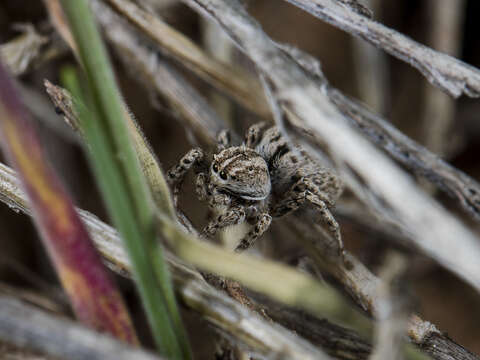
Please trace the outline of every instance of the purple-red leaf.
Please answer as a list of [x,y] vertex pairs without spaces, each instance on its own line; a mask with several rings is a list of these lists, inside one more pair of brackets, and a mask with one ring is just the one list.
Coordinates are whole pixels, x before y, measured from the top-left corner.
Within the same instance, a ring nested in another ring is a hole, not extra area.
[[0,63],[0,127],[2,139],[2,146],[10,161],[16,168],[22,181],[23,186],[30,200],[35,222],[42,236],[43,242],[47,248],[62,283],[69,297],[76,316],[85,324],[98,330],[107,332],[120,339],[132,344],[139,344],[129,315],[120,293],[112,281],[97,252],[67,193],[49,165],[28,115],[18,96],[17,92],[4,67]]

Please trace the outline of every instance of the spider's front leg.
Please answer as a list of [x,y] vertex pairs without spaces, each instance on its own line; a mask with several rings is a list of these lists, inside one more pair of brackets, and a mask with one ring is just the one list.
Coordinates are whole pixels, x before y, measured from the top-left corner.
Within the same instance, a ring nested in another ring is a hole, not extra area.
[[302,178],[295,183],[287,193],[284,199],[277,204],[272,211],[272,216],[279,217],[286,215],[296,210],[307,201],[314,205],[317,211],[319,212],[321,221],[326,225],[329,232],[337,243],[339,256],[343,257],[345,252],[339,226],[326,204],[331,203],[331,199],[312,182],[307,178]]
[[203,237],[212,237],[216,234],[218,230],[226,227],[243,223],[245,220],[246,216],[244,208],[240,206],[233,206],[223,213],[217,216],[203,229],[202,234]]
[[191,167],[195,165],[198,166],[200,165],[204,158],[204,152],[199,148],[194,148],[181,158],[180,162],[176,165],[171,168],[167,173],[167,180],[169,184],[173,187],[173,197],[175,205],[177,204],[178,193],[187,173]]
[[255,242],[269,227],[273,218],[267,213],[264,213],[256,217],[256,223],[251,231],[250,230],[240,242],[235,249],[235,252],[242,252],[246,250],[252,246]]

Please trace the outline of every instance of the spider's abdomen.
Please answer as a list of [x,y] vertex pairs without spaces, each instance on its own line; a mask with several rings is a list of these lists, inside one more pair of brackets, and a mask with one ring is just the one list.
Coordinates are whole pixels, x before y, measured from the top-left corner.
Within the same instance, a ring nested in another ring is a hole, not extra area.
[[314,183],[333,200],[337,199],[342,191],[341,183],[335,174],[329,169],[323,167],[315,161],[299,147],[291,148],[288,144],[287,139],[283,137],[277,127],[271,127],[264,132],[255,149],[267,162],[272,185],[272,192],[277,196],[281,197],[298,181],[302,178],[308,178]]

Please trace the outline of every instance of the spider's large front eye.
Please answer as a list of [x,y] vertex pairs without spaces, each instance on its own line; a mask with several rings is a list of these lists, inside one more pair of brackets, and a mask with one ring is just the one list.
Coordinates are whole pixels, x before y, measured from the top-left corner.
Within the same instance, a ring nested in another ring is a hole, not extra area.
[[224,180],[227,180],[227,175],[225,171],[222,171],[220,174],[220,178]]
[[216,164],[214,164],[212,168],[214,172],[218,172],[218,165]]

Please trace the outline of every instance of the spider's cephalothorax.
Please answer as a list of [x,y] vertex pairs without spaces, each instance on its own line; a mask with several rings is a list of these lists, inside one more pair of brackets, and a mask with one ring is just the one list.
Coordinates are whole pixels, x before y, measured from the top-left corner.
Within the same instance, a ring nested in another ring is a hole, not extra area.
[[247,221],[255,225],[235,249],[241,251],[251,246],[255,240],[267,230],[273,217],[278,217],[291,213],[306,203],[313,205],[317,210],[321,222],[326,225],[329,231],[338,243],[339,251],[343,253],[343,246],[338,225],[328,208],[333,207],[342,190],[341,182],[332,171],[321,166],[299,148],[290,146],[277,127],[269,127],[263,122],[249,128],[244,143],[240,146],[230,146],[228,132],[222,132],[219,136],[218,154],[214,154],[210,166],[206,166],[203,151],[199,149],[190,150],[181,160],[179,164],[172,168],[168,173],[169,182],[174,186],[174,193],[178,194],[178,189],[188,169],[195,164],[201,171],[196,178],[196,192],[201,200],[207,200],[211,207],[222,208],[223,212],[206,226],[203,232],[203,236],[213,236],[219,229]]
[[267,163],[258,153],[244,146],[230,147],[223,150],[217,155],[213,155],[213,160],[210,169],[210,183],[220,191],[248,200],[264,200],[270,194],[271,188],[270,176]]

